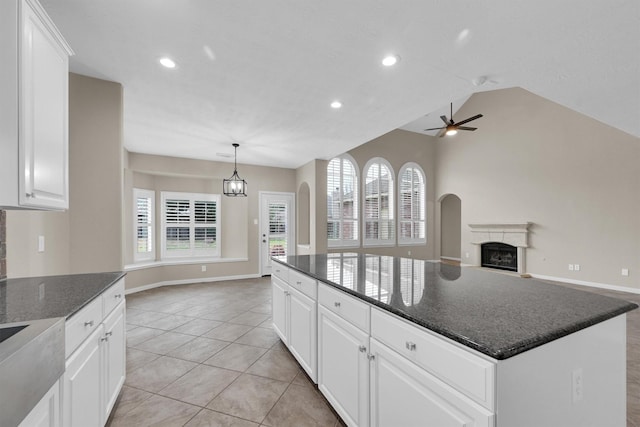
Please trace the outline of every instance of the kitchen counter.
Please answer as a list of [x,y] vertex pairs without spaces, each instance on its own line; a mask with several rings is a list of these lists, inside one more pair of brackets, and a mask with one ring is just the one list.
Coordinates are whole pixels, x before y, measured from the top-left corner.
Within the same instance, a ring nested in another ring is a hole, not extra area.
[[7,279],[0,282],[0,324],[20,322],[59,317],[70,318],[83,307],[123,277],[126,273],[120,272],[108,272],[104,273],[79,274]]
[[348,253],[293,256],[272,259],[318,280],[498,360],[503,360],[635,309],[638,305],[625,301],[502,273],[496,273],[476,268],[452,266],[436,262],[375,255]]

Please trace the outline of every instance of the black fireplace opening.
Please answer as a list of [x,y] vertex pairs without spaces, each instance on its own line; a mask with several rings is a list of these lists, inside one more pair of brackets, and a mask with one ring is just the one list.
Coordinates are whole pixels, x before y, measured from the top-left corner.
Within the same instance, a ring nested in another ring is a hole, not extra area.
[[517,271],[518,262],[517,257],[517,247],[503,243],[497,242],[489,242],[481,245],[481,266],[486,267],[518,272]]

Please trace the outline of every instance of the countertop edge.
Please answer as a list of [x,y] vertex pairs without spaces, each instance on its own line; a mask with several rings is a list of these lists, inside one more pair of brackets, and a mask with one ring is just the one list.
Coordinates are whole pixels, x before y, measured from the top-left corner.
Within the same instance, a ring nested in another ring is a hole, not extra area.
[[127,273],[123,271],[118,272],[114,272],[98,273],[101,274],[108,274],[112,273],[114,274],[118,274],[117,278],[113,279],[109,284],[105,286],[99,291],[94,295],[89,298],[82,304],[75,308],[66,316],[66,320],[68,320],[94,300],[101,295],[108,289],[115,285],[118,281],[125,277]]
[[571,334],[594,325],[626,313],[639,307],[637,304],[630,302],[619,308],[601,314],[587,321],[578,323],[569,327],[550,331],[544,336],[534,340],[524,340],[510,347],[497,350],[492,350],[461,335],[443,329],[415,318],[392,307],[347,288],[335,284],[325,279],[303,270],[276,258],[271,258],[275,262],[313,278],[332,287],[404,319],[414,324],[425,328],[434,333],[441,335],[478,352],[497,360],[504,360]]

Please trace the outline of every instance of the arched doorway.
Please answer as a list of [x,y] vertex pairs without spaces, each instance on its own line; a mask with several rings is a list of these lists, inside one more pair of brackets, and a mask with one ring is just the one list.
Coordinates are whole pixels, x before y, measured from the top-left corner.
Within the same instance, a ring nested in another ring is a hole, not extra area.
[[461,200],[456,194],[447,194],[440,199],[440,256],[442,260],[457,262],[461,262]]

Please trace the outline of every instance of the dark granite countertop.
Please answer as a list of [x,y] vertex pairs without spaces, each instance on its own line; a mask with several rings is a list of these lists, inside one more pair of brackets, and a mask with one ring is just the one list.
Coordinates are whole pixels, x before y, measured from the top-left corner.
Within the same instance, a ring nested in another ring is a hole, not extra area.
[[125,272],[108,272],[102,273],[65,275],[7,279],[0,282],[0,324],[62,317],[69,318],[83,307],[124,276]]
[[426,328],[498,360],[505,359],[637,308],[634,303],[530,279],[468,267],[458,267],[437,262],[385,256],[348,253],[291,256],[274,260]]

